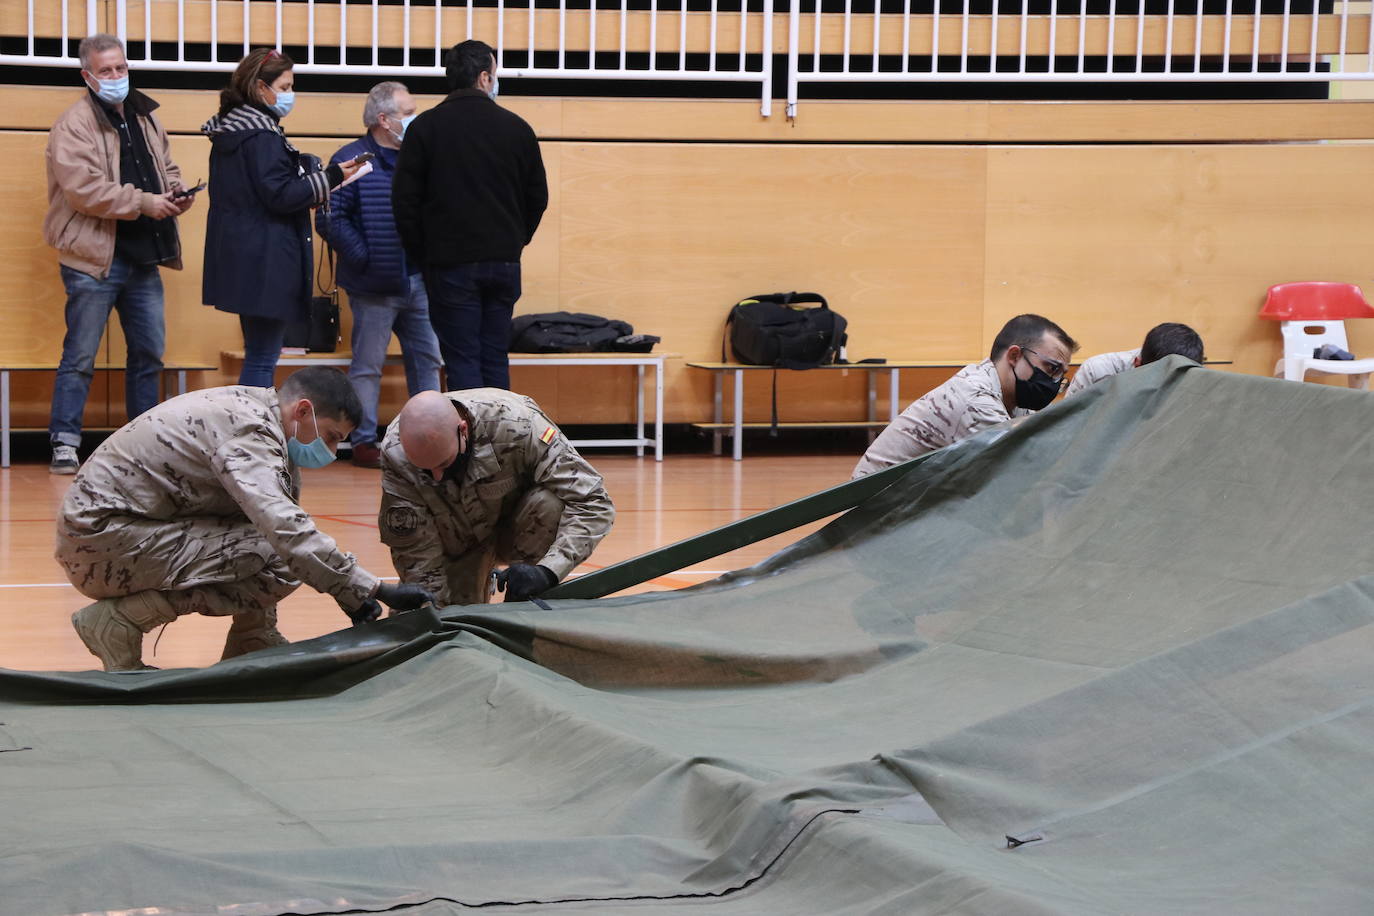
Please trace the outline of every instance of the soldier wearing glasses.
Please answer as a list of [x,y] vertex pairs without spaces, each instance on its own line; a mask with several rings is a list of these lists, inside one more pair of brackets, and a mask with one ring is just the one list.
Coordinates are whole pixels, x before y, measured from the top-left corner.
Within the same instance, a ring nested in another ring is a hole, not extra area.
[[960,441],[982,430],[1048,406],[1063,388],[1069,361],[1078,344],[1058,325],[1038,315],[1024,314],[1009,320],[996,337],[988,359],[964,368],[951,379],[914,402],[874,440],[854,470],[855,479]]

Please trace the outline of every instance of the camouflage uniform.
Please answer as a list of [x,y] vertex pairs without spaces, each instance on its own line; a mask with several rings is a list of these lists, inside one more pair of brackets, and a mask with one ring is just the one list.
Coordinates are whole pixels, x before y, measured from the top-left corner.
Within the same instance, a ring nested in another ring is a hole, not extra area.
[[1096,355],[1085,360],[1077,370],[1066,392],[1066,397],[1071,396],[1107,378],[1134,368],[1134,362],[1142,351],[1138,348],[1133,350],[1115,352]]
[[391,423],[381,447],[383,497],[379,520],[382,541],[389,546],[401,582],[420,584],[431,592],[439,605],[484,603],[489,599],[489,575],[495,561],[544,565],[561,580],[589,555],[612,526],[615,511],[600,477],[531,399],[501,389],[479,388],[446,393],[451,399],[467,420],[469,431],[469,459],[460,482],[436,481],[430,473],[409,463],[399,441],[399,424]]
[[856,479],[964,439],[983,429],[1008,421],[1011,417],[1028,415],[1029,411],[1017,408],[1009,415],[1004,404],[1000,380],[991,359],[967,366],[946,382],[915,401],[873,441],[851,475]]
[[299,471],[290,463],[275,390],[237,386],[196,391],[170,400],[139,416],[108,438],[79,470],[64,498],[57,525],[56,558],[80,593],[95,599],[119,599],[126,616],[146,631],[181,614],[235,615],[224,657],[261,646],[243,644],[243,639],[266,628],[275,636],[275,604],[304,582],[335,597],[344,608],[355,609],[374,593],[379,581],[320,531],[298,503]]

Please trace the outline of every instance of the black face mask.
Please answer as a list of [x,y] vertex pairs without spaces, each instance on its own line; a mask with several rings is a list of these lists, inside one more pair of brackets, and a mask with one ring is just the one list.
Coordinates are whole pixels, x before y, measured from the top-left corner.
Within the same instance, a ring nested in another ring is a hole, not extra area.
[[1017,407],[1033,411],[1041,410],[1050,404],[1057,396],[1061,385],[1045,372],[1029,362],[1028,358],[1023,355],[1023,359],[1032,369],[1031,375],[1025,379],[1015,377],[1015,399]]

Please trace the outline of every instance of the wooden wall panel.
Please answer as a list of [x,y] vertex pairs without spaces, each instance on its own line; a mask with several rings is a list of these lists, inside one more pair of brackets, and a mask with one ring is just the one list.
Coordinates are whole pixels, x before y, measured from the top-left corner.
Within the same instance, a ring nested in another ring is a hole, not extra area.
[[[1374,235],[1374,193],[1363,179],[1374,165],[1374,145],[1362,143],[1064,145],[1028,146],[790,143],[771,137],[765,142],[615,142],[552,138],[543,144],[552,205],[525,259],[523,312],[570,309],[623,317],[690,359],[718,359],[722,322],[730,302],[749,293],[798,288],[820,290],[851,320],[851,357],[977,358],[1007,316],[1037,310],[1061,321],[1089,353],[1133,346],[1147,327],[1161,320],[1186,320],[1204,333],[1212,355],[1236,360],[1235,370],[1268,374],[1278,353],[1277,331],[1253,317],[1268,283],[1307,278],[1350,280],[1369,286],[1367,244]],[[54,255],[42,242],[44,131],[0,131],[0,151],[10,166],[0,178],[0,242],[8,267],[0,292],[5,314],[0,357],[10,361],[56,359],[61,343],[63,298]],[[219,351],[240,346],[236,319],[199,304],[205,200],[181,220],[187,271],[166,271],[170,360],[218,362]],[[627,418],[633,394],[627,370],[516,369],[514,380],[566,423],[614,422]],[[863,372],[783,376],[779,396],[787,417],[856,417],[862,409]],[[668,372],[668,421],[708,419],[709,379],[678,364]],[[605,100],[539,100],[546,119],[579,118],[577,132],[609,124],[615,111]],[[15,380],[16,425],[45,425],[51,376]],[[122,379],[97,380],[86,422],[102,426],[122,421]],[[190,180],[208,175],[209,142],[189,132],[173,138],[174,154]],[[850,116],[895,108],[851,108],[828,128],[865,137],[906,131],[905,120],[886,126]],[[1104,128],[1127,123],[1137,108],[1127,105],[1080,115]],[[758,376],[749,395],[749,419],[768,417],[767,378]],[[399,371],[391,370],[384,391],[383,420],[406,396]],[[292,137],[301,148],[326,157],[344,141],[339,137]],[[356,121],[357,98],[327,97],[336,124]],[[904,402],[941,380],[941,373],[909,373]],[[1356,352],[1374,354],[1374,322],[1353,331]],[[632,123],[637,112],[686,110],[626,103],[619,120]],[[201,117],[189,97],[175,96],[184,122]],[[123,357],[118,327],[109,334],[110,354]],[[48,117],[59,109],[50,90],[32,90],[48,103]],[[709,132],[709,106],[691,128]],[[667,120],[646,117],[641,129],[650,132]],[[302,125],[328,121],[322,110]],[[214,372],[204,383],[233,380]]]
[[[1374,145],[1262,145],[1043,148],[997,149],[989,154],[987,291],[985,337],[1014,313],[1033,310],[1059,320],[1089,353],[1135,347],[1147,329],[1160,321],[1179,320],[1198,328],[1213,356],[1235,360],[1234,370],[1268,375],[1280,351],[1276,327],[1255,317],[1268,285],[1291,280],[1322,279],[1362,283],[1372,294],[1369,262],[1364,250],[1374,230],[1374,190],[1358,177],[1374,168]],[[1365,354],[1374,353],[1374,327],[1354,322],[1355,346]]]

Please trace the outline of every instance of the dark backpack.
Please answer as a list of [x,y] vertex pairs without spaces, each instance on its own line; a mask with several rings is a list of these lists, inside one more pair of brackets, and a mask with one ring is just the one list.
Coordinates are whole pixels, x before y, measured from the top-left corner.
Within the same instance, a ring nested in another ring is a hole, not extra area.
[[632,325],[622,321],[584,313],[555,312],[523,315],[513,318],[509,346],[509,352],[539,353],[628,351],[648,353],[659,338],[650,335],[634,335]]
[[[847,339],[845,318],[829,308],[824,296],[809,291],[759,295],[742,300],[732,308],[726,322],[726,335],[735,360],[740,363],[803,370],[835,362]],[[819,304],[817,308],[801,307],[811,303]]]

